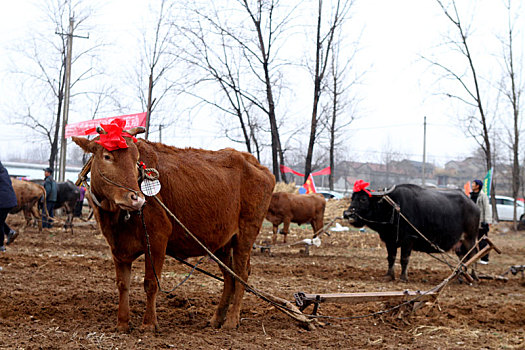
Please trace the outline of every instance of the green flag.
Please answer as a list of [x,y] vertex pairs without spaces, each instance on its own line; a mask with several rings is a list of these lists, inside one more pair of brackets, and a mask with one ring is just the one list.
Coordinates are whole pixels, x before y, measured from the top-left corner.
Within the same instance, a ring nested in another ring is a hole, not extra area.
[[483,190],[489,198],[490,194],[490,191],[492,179],[493,168],[491,168],[487,173],[483,181]]

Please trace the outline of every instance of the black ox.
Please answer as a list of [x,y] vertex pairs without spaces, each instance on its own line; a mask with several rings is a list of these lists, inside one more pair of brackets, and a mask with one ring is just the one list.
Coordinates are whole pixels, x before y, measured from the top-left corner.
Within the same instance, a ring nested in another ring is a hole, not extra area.
[[[398,247],[401,247],[401,280],[407,281],[407,267],[412,250],[424,252],[437,252],[436,246],[445,251],[458,246],[460,240],[468,252],[475,244],[478,233],[480,210],[469,198],[459,191],[441,191],[433,189],[426,189],[416,185],[408,184],[401,184],[385,192],[370,192],[363,190],[353,193],[351,205],[344,213],[344,218],[348,219],[353,226],[360,227],[366,225],[379,233],[381,240],[385,242],[388,253],[388,269],[386,277],[395,280],[394,265]],[[385,197],[387,194],[399,207],[401,212],[432,244],[428,242],[401,217],[394,207]]]
[[[74,210],[78,200],[80,199],[80,191],[78,187],[71,181],[67,180],[66,182],[57,182],[57,200],[54,206],[54,209],[64,208],[66,215],[66,222],[63,228],[71,228],[72,230],[73,222]],[[44,182],[43,180],[30,180],[43,186]]]

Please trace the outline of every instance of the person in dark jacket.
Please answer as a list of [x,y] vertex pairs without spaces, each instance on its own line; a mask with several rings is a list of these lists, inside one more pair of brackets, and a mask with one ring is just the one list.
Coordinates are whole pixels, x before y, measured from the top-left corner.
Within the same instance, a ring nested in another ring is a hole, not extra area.
[[45,176],[44,182],[44,186],[46,193],[46,203],[47,213],[49,213],[49,219],[47,216],[44,209],[42,215],[42,228],[52,228],[52,217],[54,217],[54,207],[57,200],[57,186],[52,176],[52,169],[48,167],[48,168],[43,169]]
[[4,243],[4,238],[7,238],[7,246],[14,241],[18,234],[7,225],[5,221],[9,212],[13,207],[17,206],[17,198],[12,185],[8,172],[0,161],[0,240],[1,238],[0,247],[0,253],[6,250]]

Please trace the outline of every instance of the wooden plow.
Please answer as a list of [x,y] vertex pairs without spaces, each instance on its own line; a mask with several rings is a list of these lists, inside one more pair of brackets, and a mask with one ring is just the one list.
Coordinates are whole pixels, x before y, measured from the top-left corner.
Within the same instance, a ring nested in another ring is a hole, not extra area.
[[[429,290],[425,291],[413,291],[409,290],[399,291],[373,292],[345,293],[311,294],[300,292],[294,294],[295,303],[301,312],[311,305],[314,305],[311,315],[317,315],[319,305],[326,302],[331,303],[341,303],[354,304],[366,302],[375,302],[379,301],[390,302],[395,302],[409,306],[412,312],[422,307],[428,302],[436,303],[437,299],[447,284],[458,276],[464,276],[470,283],[475,281],[467,272],[468,267],[487,254],[490,250],[494,250],[501,255],[501,250],[495,246],[489,238],[485,236],[483,239],[487,240],[488,245],[481,249],[466,262],[458,264],[450,276],[443,280],[440,284]],[[477,247],[481,239],[476,245]]]

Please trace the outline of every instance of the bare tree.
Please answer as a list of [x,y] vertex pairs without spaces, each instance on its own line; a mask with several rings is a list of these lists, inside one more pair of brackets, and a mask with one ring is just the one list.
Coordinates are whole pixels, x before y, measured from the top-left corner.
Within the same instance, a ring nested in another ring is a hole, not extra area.
[[258,106],[267,114],[269,120],[271,136],[272,160],[272,167],[273,173],[277,181],[283,177],[279,165],[284,163],[284,157],[280,139],[274,98],[273,83],[271,73],[274,50],[274,45],[278,36],[284,31],[289,14],[284,16],[280,22],[276,23],[274,15],[279,6],[279,0],[256,0],[254,4],[249,3],[248,0],[237,0],[249,16],[252,22],[256,37],[252,39],[255,44],[255,50],[242,43],[240,43],[245,50],[245,57],[249,58],[250,66],[257,64],[262,71],[262,74],[257,73],[260,80],[265,86],[266,96],[266,104]]
[[514,18],[512,17],[516,12],[512,11],[511,1],[507,0],[505,4],[507,11],[507,34],[506,38],[501,40],[503,48],[503,61],[505,74],[499,86],[500,91],[506,99],[511,108],[512,116],[512,130],[508,129],[509,135],[510,145],[512,152],[512,195],[514,199],[513,220],[513,224],[514,230],[517,230],[517,214],[516,201],[519,195],[520,181],[519,147],[520,137],[520,99],[524,88],[521,73],[521,65],[516,60],[514,41],[516,34],[514,27]]
[[[467,65],[470,75],[467,75],[462,72],[458,72],[449,66],[426,58],[431,64],[439,68],[443,73],[445,78],[454,80],[461,88],[462,93],[458,94],[450,92],[445,93],[449,97],[458,100],[478,112],[469,117],[467,130],[483,150],[485,157],[486,170],[493,169],[493,163],[489,125],[489,121],[485,109],[485,100],[482,95],[480,84],[481,80],[479,76],[476,64],[474,62],[474,55],[470,50],[469,28],[463,24],[455,0],[451,0],[448,7],[440,0],[436,0],[447,19],[452,23],[456,31],[456,36],[451,37],[447,40],[447,44],[451,49],[460,53]],[[493,215],[497,216],[494,182],[493,182],[490,190],[492,201]]]
[[314,89],[309,141],[306,157],[305,166],[305,182],[311,172],[312,168],[312,160],[316,139],[319,133],[318,128],[319,117],[318,109],[321,96],[324,89],[326,72],[330,64],[330,59],[334,46],[334,38],[337,32],[341,27],[353,3],[351,0],[337,0],[335,6],[331,9],[333,13],[328,20],[328,29],[324,33],[322,28],[324,24],[323,15],[323,0],[318,0],[318,8],[316,34],[315,53],[315,66],[312,73],[314,84]]
[[[188,64],[192,72],[187,83],[182,84],[181,92],[188,94],[200,101],[217,109],[226,115],[237,119],[242,135],[242,141],[235,136],[235,127],[232,131],[231,123],[226,123],[223,128],[225,136],[231,141],[244,143],[248,152],[256,154],[259,161],[261,151],[258,136],[260,129],[259,123],[251,108],[255,105],[244,95],[248,95],[248,89],[243,86],[242,55],[236,44],[225,31],[216,31],[217,25],[222,26],[219,14],[216,10],[213,17],[212,28],[203,29],[202,15],[198,15],[194,29],[186,24],[177,28],[186,41],[176,44],[178,50],[182,53],[181,59]],[[221,94],[217,100],[200,92],[207,89],[209,83],[217,84]],[[209,22],[212,17],[208,16],[206,22]],[[216,44],[211,46],[210,41]]]
[[[19,55],[13,72],[22,77],[24,81],[20,95],[26,106],[23,113],[14,112],[13,123],[23,125],[42,135],[50,143],[49,167],[55,168],[60,134],[65,87],[66,41],[68,35],[60,35],[69,32],[68,28],[70,19],[74,14],[75,22],[74,31],[84,28],[84,24],[91,14],[91,9],[82,6],[80,1],[75,2],[68,0],[50,0],[40,4],[45,23],[48,28],[48,32],[34,31],[34,36],[27,47],[16,53]],[[70,83],[72,88],[101,73],[90,66],[76,71]],[[93,58],[102,45],[96,42],[86,48],[75,50],[72,59],[72,64],[76,67],[76,63],[85,57]],[[87,93],[79,90],[71,95],[71,99]],[[57,35],[51,35],[54,31]]]
[[335,42],[331,60],[330,73],[329,77],[331,84],[328,85],[328,92],[331,98],[327,106],[330,110],[326,113],[326,118],[324,122],[328,131],[329,149],[329,163],[331,170],[329,177],[329,186],[330,190],[334,190],[334,180],[336,168],[336,162],[335,157],[336,151],[336,147],[340,145],[338,138],[343,130],[352,123],[355,117],[355,110],[357,103],[357,99],[349,97],[350,89],[359,82],[360,76],[359,74],[352,79],[348,79],[348,71],[358,49],[355,49],[350,57],[344,57],[345,64],[340,62],[341,56],[340,57],[341,41]]
[[[156,108],[173,90],[175,84],[167,79],[170,71],[174,66],[177,61],[177,53],[170,50],[173,37],[173,27],[171,24],[174,5],[174,1],[169,4],[167,0],[158,0],[159,6],[157,12],[155,25],[152,31],[144,30],[142,34],[142,43],[143,51],[139,60],[135,74],[136,79],[135,81],[139,99],[143,109],[147,111],[146,128],[145,138],[147,139],[150,133],[151,115]],[[159,123],[164,123],[160,119]]]
[[267,116],[270,127],[273,173],[278,182],[281,176],[279,164],[284,164],[284,157],[279,134],[279,127],[276,114],[275,89],[279,76],[276,61],[279,42],[285,31],[288,20],[294,9],[287,11],[280,11],[282,6],[278,0],[255,0],[251,1],[245,0],[237,0],[236,4],[245,15],[240,15],[232,20],[231,13],[235,11],[239,14],[239,8],[227,8],[228,13],[224,17],[228,23],[235,22],[234,27],[225,24],[220,21],[220,17],[208,15],[206,10],[194,10],[202,19],[208,23],[213,31],[227,37],[230,42],[239,50],[242,57],[242,63],[246,70],[245,78],[249,86],[234,86],[227,78],[220,81],[228,85],[228,89],[232,90]]

